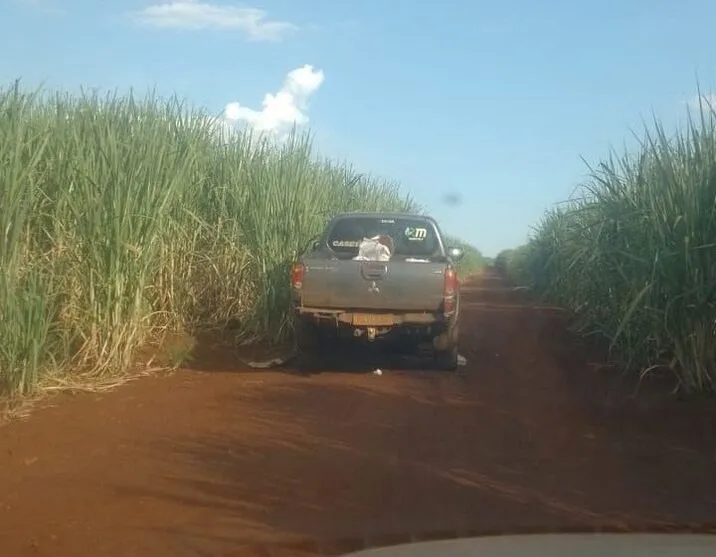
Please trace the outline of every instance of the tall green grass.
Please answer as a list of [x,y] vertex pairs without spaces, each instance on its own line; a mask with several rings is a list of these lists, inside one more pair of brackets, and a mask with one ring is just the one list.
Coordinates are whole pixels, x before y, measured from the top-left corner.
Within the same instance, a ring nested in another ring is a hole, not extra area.
[[233,321],[239,323],[242,336],[278,339],[288,331],[288,266],[335,212],[351,210],[418,211],[416,205],[393,184],[358,173],[349,166],[314,157],[309,136],[295,134],[281,145],[240,133],[226,144],[218,140],[212,118],[175,100],[93,95],[78,97],[25,92],[13,86],[0,93],[0,392],[22,394],[33,391],[44,377],[72,373],[95,379],[126,372],[137,360],[138,351],[168,331],[192,331]]
[[703,105],[697,115],[689,112],[688,125],[674,136],[667,135],[659,121],[646,131],[639,152],[612,157],[591,169],[591,179],[581,188],[581,197],[547,213],[525,246],[500,254],[495,263],[517,282],[530,285],[537,293],[575,312],[578,330],[607,337],[616,361],[643,374],[666,368],[675,374],[682,389],[688,392],[716,391],[716,114],[714,107]]

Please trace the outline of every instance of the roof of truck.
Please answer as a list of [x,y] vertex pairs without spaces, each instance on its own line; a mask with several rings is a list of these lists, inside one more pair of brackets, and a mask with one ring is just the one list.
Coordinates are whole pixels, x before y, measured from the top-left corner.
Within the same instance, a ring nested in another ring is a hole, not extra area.
[[396,218],[422,218],[434,221],[432,217],[428,215],[415,213],[397,212],[345,212],[337,214],[332,219],[337,219],[347,217],[373,217]]

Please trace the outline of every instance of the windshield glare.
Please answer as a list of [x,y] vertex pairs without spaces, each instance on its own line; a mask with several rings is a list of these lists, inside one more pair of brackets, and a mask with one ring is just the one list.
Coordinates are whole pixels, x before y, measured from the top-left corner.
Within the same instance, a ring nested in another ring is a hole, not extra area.
[[336,223],[330,233],[327,241],[329,246],[340,258],[354,258],[358,253],[360,242],[365,238],[371,238],[381,235],[389,236],[394,246],[393,257],[406,257],[429,258],[440,254],[440,248],[434,227],[430,222],[423,219],[415,218],[345,217]]

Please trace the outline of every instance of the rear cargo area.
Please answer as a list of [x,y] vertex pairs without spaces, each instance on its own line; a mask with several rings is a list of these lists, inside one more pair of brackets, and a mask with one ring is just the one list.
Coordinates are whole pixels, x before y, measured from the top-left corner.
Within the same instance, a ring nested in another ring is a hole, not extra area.
[[442,302],[445,263],[415,262],[400,260],[384,262],[348,260],[305,259],[306,266],[301,296],[301,306],[308,307],[330,309],[392,311],[438,311]]

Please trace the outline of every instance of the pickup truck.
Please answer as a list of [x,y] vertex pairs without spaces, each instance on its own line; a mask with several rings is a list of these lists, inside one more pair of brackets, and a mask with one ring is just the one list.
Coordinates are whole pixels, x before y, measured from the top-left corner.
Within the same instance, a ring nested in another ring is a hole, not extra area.
[[416,348],[428,348],[434,366],[442,370],[454,370],[458,364],[458,331],[460,315],[460,289],[455,265],[463,256],[463,250],[457,246],[446,247],[439,226],[432,217],[403,213],[342,213],[331,219],[323,233],[308,252],[292,265],[290,282],[298,358],[322,349],[337,338],[347,337],[364,342],[406,341]]

